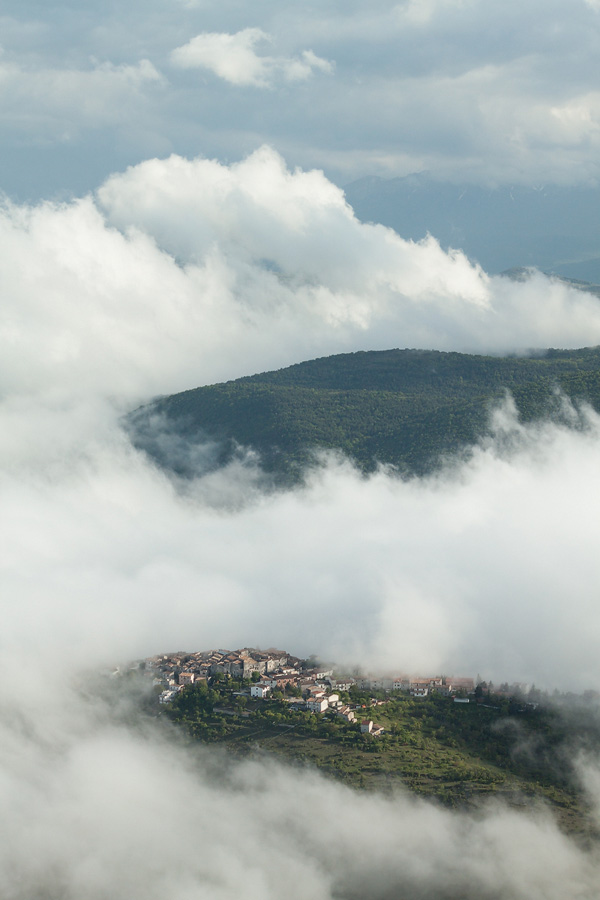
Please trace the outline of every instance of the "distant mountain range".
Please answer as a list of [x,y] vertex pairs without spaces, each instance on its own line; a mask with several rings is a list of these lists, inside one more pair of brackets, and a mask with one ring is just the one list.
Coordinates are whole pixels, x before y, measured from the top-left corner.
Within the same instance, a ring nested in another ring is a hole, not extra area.
[[600,284],[600,188],[549,185],[532,188],[518,185],[491,189],[473,185],[438,182],[425,173],[400,178],[386,179],[368,176],[344,186],[345,194],[360,220],[392,226],[403,238],[419,240],[429,232],[446,248],[462,249],[470,259],[477,261],[491,275],[515,267],[535,267],[545,272]]
[[600,347],[572,351],[549,350],[537,356],[499,358],[448,352],[409,350],[370,351],[336,355],[221,384],[203,387],[159,399],[131,413],[127,422],[134,442],[162,465],[186,476],[221,466],[237,456],[240,447],[256,449],[264,469],[285,483],[300,480],[304,467],[314,461],[314,449],[339,450],[349,456],[363,471],[371,471],[379,463],[391,464],[406,474],[423,474],[435,468],[444,454],[454,453],[476,442],[489,428],[490,409],[510,391],[523,421],[549,416],[566,420],[562,397],[567,396],[577,403],[584,400],[600,411]]

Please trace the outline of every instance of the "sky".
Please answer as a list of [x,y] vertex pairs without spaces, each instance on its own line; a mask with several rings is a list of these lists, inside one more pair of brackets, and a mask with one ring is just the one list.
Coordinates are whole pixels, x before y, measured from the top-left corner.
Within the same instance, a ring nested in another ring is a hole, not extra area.
[[204,156],[234,163],[267,143],[284,156],[290,165],[321,169],[340,186],[364,175],[397,176],[427,170],[438,178],[486,184],[598,184],[600,95],[597,84],[600,9],[596,0],[430,0],[375,0],[367,6],[354,0],[242,3],[237,0],[131,0],[127,3],[66,0],[61,3],[5,0],[0,19],[0,149],[3,171],[1,188],[17,200],[79,195],[97,187],[111,173],[155,156]]
[[[404,481],[385,468],[366,478],[333,455],[298,490],[271,492],[251,448],[219,473],[202,469],[211,447],[197,447],[198,477],[184,484],[161,470],[131,445],[122,416],[150,398],[342,351],[404,347],[496,353],[600,344],[600,310],[597,299],[538,273],[520,283],[488,274],[459,251],[444,251],[433,234],[419,243],[355,217],[340,186],[353,178],[428,170],[438,178],[485,184],[596,184],[598,163],[597,2],[440,0],[363,4],[158,2],[5,3],[0,20],[0,479],[2,600],[0,734],[0,872],[9,900],[126,898],[271,897],[374,897],[597,897],[600,876],[595,846],[586,851],[561,834],[547,810],[450,813],[400,794],[392,798],[358,795],[310,773],[254,763],[235,766],[208,752],[194,753],[83,690],[83,673],[150,654],[215,646],[275,645],[363,666],[533,682],[550,690],[598,688],[600,422],[593,410],[564,406],[563,422],[522,426],[508,396],[490,415],[489,434],[468,454],[448,461],[434,477]],[[573,757],[595,812],[600,794],[597,760]]]

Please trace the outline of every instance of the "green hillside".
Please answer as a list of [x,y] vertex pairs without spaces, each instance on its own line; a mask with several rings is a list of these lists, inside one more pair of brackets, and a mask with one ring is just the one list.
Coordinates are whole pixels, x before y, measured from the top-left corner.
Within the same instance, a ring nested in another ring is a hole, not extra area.
[[488,429],[490,409],[510,391],[524,421],[561,414],[560,392],[577,402],[584,400],[600,411],[600,347],[570,351],[551,350],[529,357],[488,357],[449,352],[413,350],[370,351],[336,355],[221,384],[203,387],[160,399],[130,415],[129,423],[135,442],[164,464],[191,475],[190,455],[172,455],[173,442],[156,437],[156,413],[169,433],[191,447],[209,439],[214,442],[210,465],[218,466],[230,460],[240,445],[259,451],[264,469],[287,479],[298,478],[303,466],[313,459],[313,449],[341,450],[368,472],[380,462],[395,465],[401,472],[422,474],[434,468],[442,454],[452,453],[476,441]]
[[186,732],[192,742],[218,743],[237,756],[277,757],[291,764],[316,767],[323,773],[356,788],[391,792],[402,787],[447,806],[467,808],[493,797],[518,807],[541,801],[550,806],[565,831],[585,832],[589,827],[585,798],[571,765],[580,748],[595,749],[598,744],[597,707],[574,697],[560,706],[542,706],[493,694],[463,705],[434,693],[420,700],[399,692],[390,694],[352,690],[343,699],[362,706],[357,715],[374,720],[385,729],[382,736],[361,735],[359,723],[347,723],[330,711],[319,716],[305,711],[284,699],[254,700],[243,695],[245,683],[226,679],[208,686],[203,681],[186,688],[162,709],[165,716]]

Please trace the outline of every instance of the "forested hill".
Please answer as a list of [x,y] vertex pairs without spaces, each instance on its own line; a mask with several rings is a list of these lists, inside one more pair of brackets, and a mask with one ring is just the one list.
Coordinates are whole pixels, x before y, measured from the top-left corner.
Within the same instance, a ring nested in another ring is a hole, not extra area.
[[[600,411],[600,347],[572,351],[550,350],[536,356],[500,358],[439,351],[399,350],[358,352],[322,358],[274,371],[164,397],[132,413],[128,421],[135,442],[165,465],[191,475],[200,458],[202,466],[219,466],[231,459],[241,445],[258,450],[264,468],[285,479],[299,478],[303,466],[312,460],[314,447],[344,451],[366,472],[379,462],[393,464],[403,472],[422,474],[434,468],[441,456],[475,442],[489,427],[490,409],[509,391],[524,421],[561,414],[561,393],[577,403],[584,400]],[[190,452],[204,444],[209,438],[211,451]]]

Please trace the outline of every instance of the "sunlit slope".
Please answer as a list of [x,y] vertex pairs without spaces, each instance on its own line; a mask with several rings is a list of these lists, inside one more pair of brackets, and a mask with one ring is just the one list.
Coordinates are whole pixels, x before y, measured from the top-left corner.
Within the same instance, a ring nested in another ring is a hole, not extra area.
[[[131,417],[136,442],[166,464],[186,470],[182,455],[169,459],[170,441],[164,440],[164,431],[193,446],[209,439],[215,442],[211,465],[219,465],[230,459],[240,445],[259,451],[265,469],[292,478],[313,458],[313,449],[340,450],[349,456],[366,472],[380,463],[392,464],[404,472],[421,474],[434,468],[440,457],[467,447],[489,430],[491,409],[510,393],[523,420],[547,417],[565,417],[564,397],[600,408],[600,347],[571,351],[548,350],[541,356],[501,358],[418,350],[369,351],[332,356],[249,377],[192,390],[160,399],[136,412]],[[157,422],[163,430],[160,442],[156,438]]]
[[[523,699],[492,694],[462,705],[433,692],[427,698],[413,698],[402,692],[375,692],[380,703],[374,707],[370,692],[353,687],[349,694],[342,692],[343,701],[356,707],[357,722],[349,723],[331,711],[321,715],[295,708],[284,699],[254,700],[239,693],[249,687],[234,679],[223,679],[208,686],[201,681],[181,692],[161,711],[194,741],[220,744],[237,755],[278,756],[293,763],[313,766],[353,787],[390,792],[401,786],[451,807],[470,807],[493,797],[520,807],[539,800],[550,806],[567,832],[587,830],[586,799],[572,765],[579,747],[595,748],[598,743],[598,707],[582,698],[555,698],[554,704],[527,702]],[[361,718],[374,720],[385,729],[380,737],[360,733]]]

